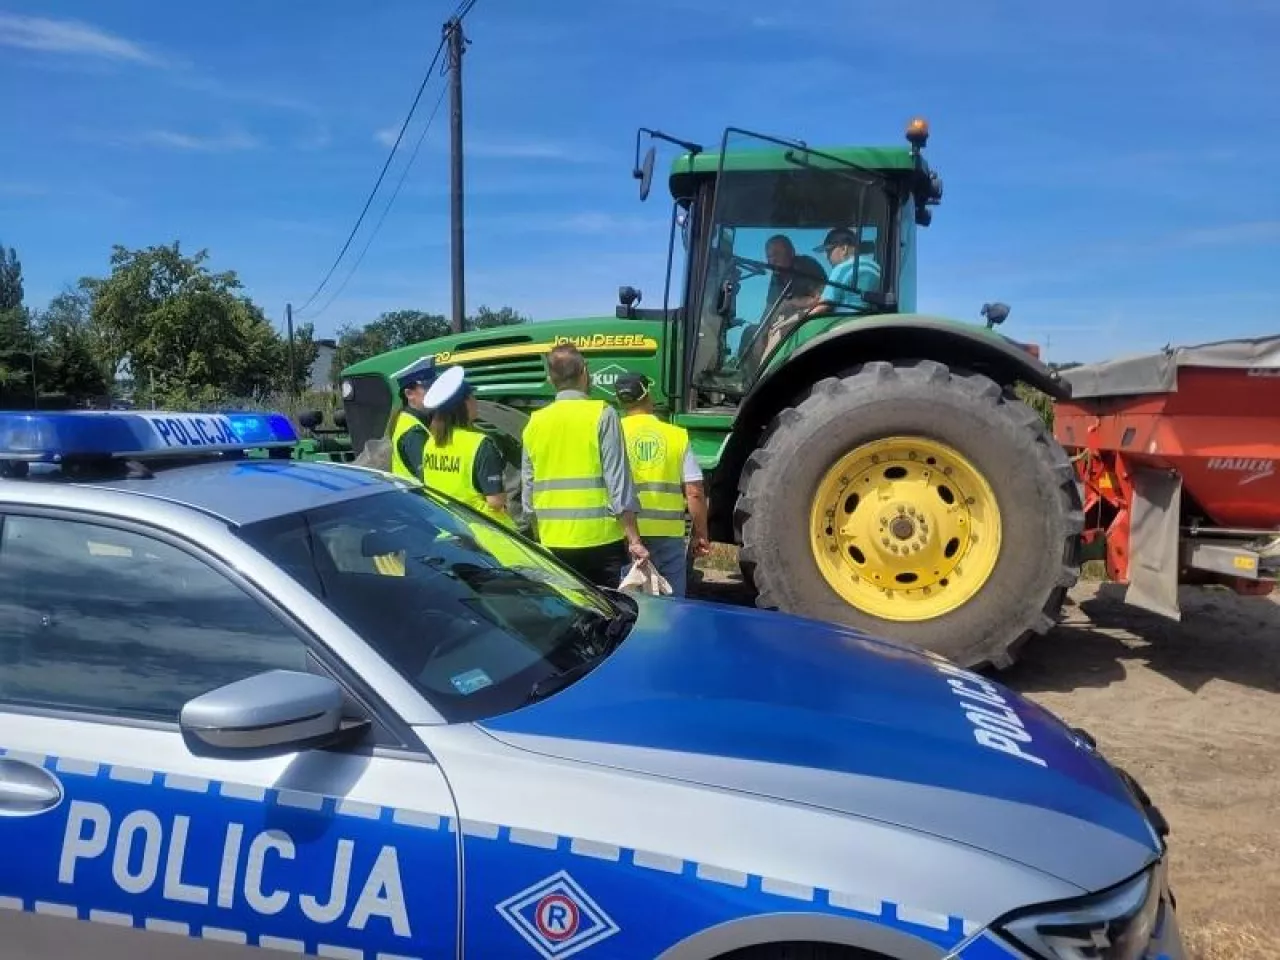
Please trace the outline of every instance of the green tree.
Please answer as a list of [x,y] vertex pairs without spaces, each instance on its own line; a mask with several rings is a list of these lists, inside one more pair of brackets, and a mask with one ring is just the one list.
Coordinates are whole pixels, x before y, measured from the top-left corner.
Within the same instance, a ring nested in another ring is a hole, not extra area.
[[21,264],[15,250],[0,244],[0,404],[8,406],[27,406],[31,401],[29,384],[32,359],[33,339],[29,316],[23,304],[24,292]]
[[113,248],[110,277],[85,285],[92,297],[91,324],[101,360],[107,369],[127,367],[141,393],[159,404],[172,407],[212,405],[233,398],[259,397],[288,387],[287,346],[257,305],[241,293],[242,285],[234,271],[212,273],[206,266],[207,250],[185,257],[176,243],[133,250],[118,245]]
[[40,351],[38,366],[39,385],[42,392],[60,393],[70,398],[101,398],[110,394],[115,372],[101,358],[97,350],[91,316],[92,308],[92,295],[83,287],[67,289],[52,299],[44,311],[35,315],[34,320]]
[[24,291],[21,264],[14,249],[6,247],[0,242],[0,311],[7,311],[21,307],[24,301]]
[[510,307],[503,307],[496,311],[482,305],[475,315],[468,317],[465,324],[466,330],[479,330],[502,326],[516,325],[528,322],[529,318],[522,315]]
[[388,351],[433,339],[450,333],[449,324],[444,316],[416,310],[397,310],[383,313],[376,319],[362,326],[347,324],[339,329],[333,367],[333,375],[335,383],[341,370],[353,364]]

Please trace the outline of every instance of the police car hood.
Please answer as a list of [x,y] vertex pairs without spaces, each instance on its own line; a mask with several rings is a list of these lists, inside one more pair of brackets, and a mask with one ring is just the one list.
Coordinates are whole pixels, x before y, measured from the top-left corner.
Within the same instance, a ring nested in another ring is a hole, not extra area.
[[492,735],[507,744],[539,753],[811,805],[929,833],[1007,857],[1089,890],[1126,878],[1154,858],[1160,845],[1140,808],[1117,773],[1054,716],[1006,688],[919,652],[816,621],[695,602],[641,598],[639,619],[617,651],[584,678],[548,698],[481,724]]

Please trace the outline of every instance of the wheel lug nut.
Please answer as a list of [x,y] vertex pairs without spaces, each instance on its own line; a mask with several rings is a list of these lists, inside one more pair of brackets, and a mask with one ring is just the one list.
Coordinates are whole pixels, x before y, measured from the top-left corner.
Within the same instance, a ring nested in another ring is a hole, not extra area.
[[885,546],[889,546],[890,542],[888,538],[886,538],[888,537],[882,538],[882,544]]

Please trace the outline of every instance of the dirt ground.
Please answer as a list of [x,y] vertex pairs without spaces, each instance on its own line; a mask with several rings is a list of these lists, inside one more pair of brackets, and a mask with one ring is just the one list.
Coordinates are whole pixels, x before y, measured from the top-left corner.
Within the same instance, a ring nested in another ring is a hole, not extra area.
[[[1120,587],[1083,581],[1073,592],[1059,628],[1025,647],[1017,664],[998,678],[1095,736],[1104,752],[1138,778],[1171,823],[1171,878],[1186,939],[1197,960],[1280,960],[1280,603],[1275,599],[1243,598],[1221,590],[1183,588],[1181,622],[1172,622],[1123,605]],[[709,570],[699,595],[726,602],[745,601],[736,573]]]

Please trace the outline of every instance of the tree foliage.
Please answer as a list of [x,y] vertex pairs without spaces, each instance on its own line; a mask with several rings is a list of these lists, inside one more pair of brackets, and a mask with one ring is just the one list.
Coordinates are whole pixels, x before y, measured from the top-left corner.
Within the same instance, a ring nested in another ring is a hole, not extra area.
[[[335,382],[343,369],[355,363],[386,352],[448,335],[451,331],[449,321],[445,316],[412,309],[403,309],[384,313],[369,323],[362,325],[348,324],[339,329],[333,367],[333,375]],[[509,306],[494,310],[482,305],[475,314],[467,317],[463,323],[467,331],[481,330],[524,323],[529,320]]]
[[[55,296],[42,311],[25,307],[22,268],[16,251],[0,244],[0,404],[14,406],[75,404],[102,401],[133,384],[132,400],[139,405],[185,408],[247,403],[282,402],[282,395],[306,394],[319,349],[312,323],[298,325],[291,344],[246,294],[235,271],[213,272],[206,249],[187,255],[177,242],[135,249],[118,245],[113,248],[107,277],[84,277]],[[334,374],[351,363],[403,346],[429,341],[451,332],[445,316],[411,308],[384,313],[366,325],[346,325],[339,332]],[[483,305],[464,324],[469,331],[523,323],[527,319],[508,306],[495,311]]]
[[482,305],[476,314],[466,319],[464,327],[468,330],[480,330],[496,327],[521,324],[527,322],[529,318],[520,314],[511,307],[503,307],[496,311]]
[[100,397],[109,394],[114,372],[102,358],[91,319],[92,297],[87,284],[74,288],[69,288],[51,300],[47,308],[33,317],[39,345],[37,372],[41,392],[59,394],[69,398],[82,397]]
[[288,387],[287,345],[267,320],[261,309],[242,293],[242,286],[234,271],[215,273],[206,268],[207,250],[184,257],[177,243],[133,250],[117,245],[112,251],[110,276],[94,286],[91,316],[106,363],[113,369],[128,369],[139,393],[164,406],[212,405],[231,397],[259,397]]
[[29,395],[29,385],[33,342],[29,316],[24,305],[24,293],[21,263],[15,250],[0,243],[0,405],[16,405],[15,395],[25,392]]

